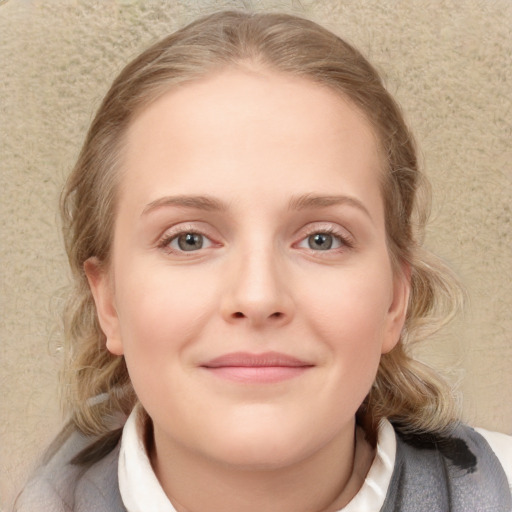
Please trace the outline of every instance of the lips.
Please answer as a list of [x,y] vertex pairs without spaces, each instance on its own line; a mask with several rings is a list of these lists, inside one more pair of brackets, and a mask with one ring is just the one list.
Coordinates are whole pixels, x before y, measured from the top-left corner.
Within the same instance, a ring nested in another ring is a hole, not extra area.
[[268,352],[259,354],[255,354],[243,352],[236,352],[223,355],[215,358],[201,365],[201,367],[218,377],[229,380],[250,383],[273,383],[286,380],[300,376],[315,365],[310,363],[286,354],[275,352]]

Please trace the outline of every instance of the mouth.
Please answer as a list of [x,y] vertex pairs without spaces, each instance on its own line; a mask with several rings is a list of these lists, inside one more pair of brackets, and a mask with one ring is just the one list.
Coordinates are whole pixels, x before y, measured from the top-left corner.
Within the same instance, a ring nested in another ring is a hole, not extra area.
[[312,363],[282,353],[274,352],[268,352],[259,354],[255,354],[243,352],[236,352],[223,355],[208,361],[200,366],[212,374],[220,378],[238,382],[253,383],[275,383],[294,378],[299,376],[314,366]]

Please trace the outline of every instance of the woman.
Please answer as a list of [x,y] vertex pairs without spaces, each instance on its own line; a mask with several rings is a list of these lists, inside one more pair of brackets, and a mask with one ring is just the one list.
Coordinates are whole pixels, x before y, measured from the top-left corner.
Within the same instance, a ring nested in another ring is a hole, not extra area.
[[122,510],[197,511],[208,510],[271,511],[510,510],[512,506],[505,466],[511,439],[495,434],[482,435],[458,423],[449,390],[429,369],[407,356],[407,344],[432,332],[451,316],[457,305],[457,288],[446,269],[420,246],[427,205],[422,204],[423,177],[418,169],[413,140],[396,105],[373,68],[355,49],[314,23],[291,16],[222,12],[195,22],[151,47],[127,66],[113,84],[97,114],[63,196],[62,209],[68,254],[78,288],[68,307],[68,399],[72,421],[48,453],[47,459],[19,498],[16,510]]

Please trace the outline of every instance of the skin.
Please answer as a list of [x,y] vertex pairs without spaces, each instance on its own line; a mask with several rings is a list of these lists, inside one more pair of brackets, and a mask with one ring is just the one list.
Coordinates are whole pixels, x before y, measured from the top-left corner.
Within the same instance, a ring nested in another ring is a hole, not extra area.
[[[409,289],[405,273],[393,274],[386,241],[383,202],[379,183],[382,161],[373,130],[363,115],[347,100],[307,80],[254,67],[229,69],[169,92],[140,113],[128,128],[111,263],[106,270],[93,258],[85,265],[109,351],[125,358],[137,396],[153,421],[155,448],[150,457],[157,476],[177,510],[300,511],[337,510],[356,495],[374,455],[362,437],[355,447],[355,414],[373,383],[381,355],[396,345],[404,322]],[[227,379],[203,365],[217,357],[239,351],[257,355],[272,350],[307,362],[307,368],[290,378],[269,382]],[[204,246],[187,252],[179,249],[186,233],[197,233]],[[319,250],[313,235],[332,232],[332,249]]]

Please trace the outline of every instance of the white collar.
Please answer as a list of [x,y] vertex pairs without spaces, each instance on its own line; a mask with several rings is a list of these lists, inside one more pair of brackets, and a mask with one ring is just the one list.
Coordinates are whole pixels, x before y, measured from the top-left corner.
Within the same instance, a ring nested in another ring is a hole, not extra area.
[[[123,502],[128,512],[145,512],[149,509],[153,512],[176,512],[173,506],[163,490],[153,470],[144,445],[144,415],[141,406],[136,406],[130,415],[124,427],[119,458],[118,472],[120,491]],[[378,429],[378,439],[376,455],[362,487],[356,495],[341,511],[346,512],[377,512],[382,508],[389,485],[394,467],[396,451],[396,439],[393,427],[387,420],[382,420]]]
[[144,445],[144,416],[142,408],[138,404],[128,418],[123,429],[118,467],[119,488],[123,503],[128,512],[145,512],[149,510],[153,512],[176,512],[170,501],[164,492],[153,470]]

